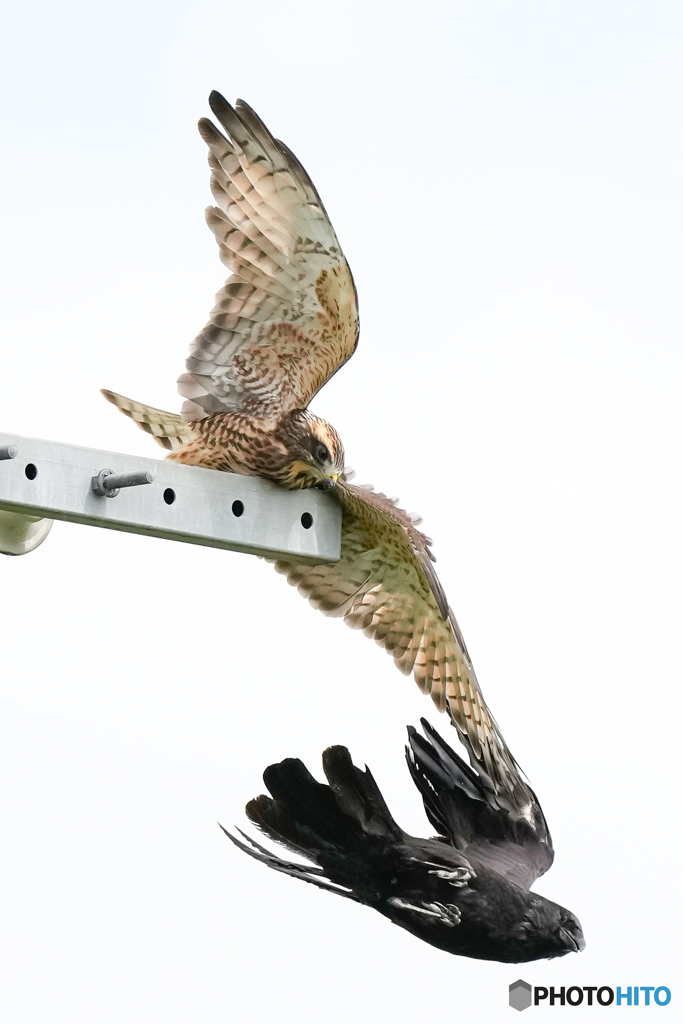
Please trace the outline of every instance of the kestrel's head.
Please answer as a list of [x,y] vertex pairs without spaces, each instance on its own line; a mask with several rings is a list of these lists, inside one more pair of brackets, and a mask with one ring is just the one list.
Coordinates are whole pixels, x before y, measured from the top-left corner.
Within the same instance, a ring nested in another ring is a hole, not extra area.
[[337,431],[326,421],[304,410],[295,410],[284,417],[278,426],[278,437],[285,445],[290,459],[287,463],[283,482],[289,489],[297,489],[319,486],[325,489],[333,487],[344,471],[344,448]]

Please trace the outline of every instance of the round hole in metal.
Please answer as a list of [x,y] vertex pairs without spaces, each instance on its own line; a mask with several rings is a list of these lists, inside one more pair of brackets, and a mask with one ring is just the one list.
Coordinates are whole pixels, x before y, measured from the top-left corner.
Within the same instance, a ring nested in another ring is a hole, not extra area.
[[176,492],[171,488],[166,488],[163,493],[163,499],[166,504],[169,505],[173,504],[176,498]]
[[26,477],[30,480],[34,480],[38,474],[37,468],[34,463],[30,463],[26,465],[24,472]]
[[313,524],[313,519],[312,515],[308,512],[304,512],[301,516],[301,523],[304,529],[310,529]]
[[232,504],[232,510],[234,517],[241,517],[244,511],[244,506],[243,502],[239,500],[235,500]]

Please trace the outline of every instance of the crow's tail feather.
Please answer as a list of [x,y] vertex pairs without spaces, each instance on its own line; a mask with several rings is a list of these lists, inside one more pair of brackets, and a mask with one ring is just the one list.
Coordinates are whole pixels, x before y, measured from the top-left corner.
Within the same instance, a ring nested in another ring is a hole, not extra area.
[[269,851],[239,829],[237,830],[243,838],[244,842],[233,835],[221,825],[221,829],[234,845],[247,854],[272,869],[310,883],[322,889],[353,900],[359,902],[358,898],[348,889],[335,884],[326,877],[322,869],[318,866],[299,864],[295,862],[288,861]]
[[379,836],[389,836],[400,840],[404,835],[403,831],[395,822],[376,782],[367,766],[364,771],[355,766],[346,747],[337,745],[327,748],[323,754],[323,767],[331,790],[334,794],[339,807],[364,833]]
[[264,781],[272,796],[262,795],[249,802],[246,808],[247,816],[269,837],[294,851],[317,860],[321,853],[350,853],[369,837],[401,837],[403,833],[393,819],[369,770],[362,771],[354,765],[346,747],[336,746],[327,749],[323,755],[324,769],[329,785],[317,782],[299,759],[289,758],[268,767],[264,773]]

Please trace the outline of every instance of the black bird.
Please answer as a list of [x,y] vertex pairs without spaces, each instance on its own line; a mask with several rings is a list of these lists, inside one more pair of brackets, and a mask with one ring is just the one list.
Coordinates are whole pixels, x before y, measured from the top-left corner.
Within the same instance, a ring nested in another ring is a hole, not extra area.
[[265,769],[264,781],[272,796],[261,795],[247,803],[246,814],[269,838],[314,862],[311,866],[288,861],[271,852],[240,831],[246,843],[223,830],[240,849],[270,867],[371,907],[428,943],[455,954],[480,959],[516,963],[560,956],[586,946],[578,919],[562,907],[528,890],[531,884],[552,865],[553,849],[545,818],[533,790],[519,780],[526,796],[517,813],[498,807],[474,770],[468,766],[424,719],[425,739],[409,726],[408,768],[423,800],[427,816],[440,835],[429,840],[408,835],[395,822],[370,771],[356,768],[346,747],[333,745],[323,753],[323,766],[329,785],[318,783],[299,759],[286,759]]

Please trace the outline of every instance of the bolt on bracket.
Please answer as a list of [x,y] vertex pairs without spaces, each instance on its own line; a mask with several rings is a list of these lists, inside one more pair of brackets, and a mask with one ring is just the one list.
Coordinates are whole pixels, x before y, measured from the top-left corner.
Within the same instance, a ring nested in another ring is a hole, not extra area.
[[118,474],[109,469],[104,469],[92,478],[92,490],[99,496],[114,497],[118,495],[121,488],[154,483],[154,475],[149,471],[142,471]]

